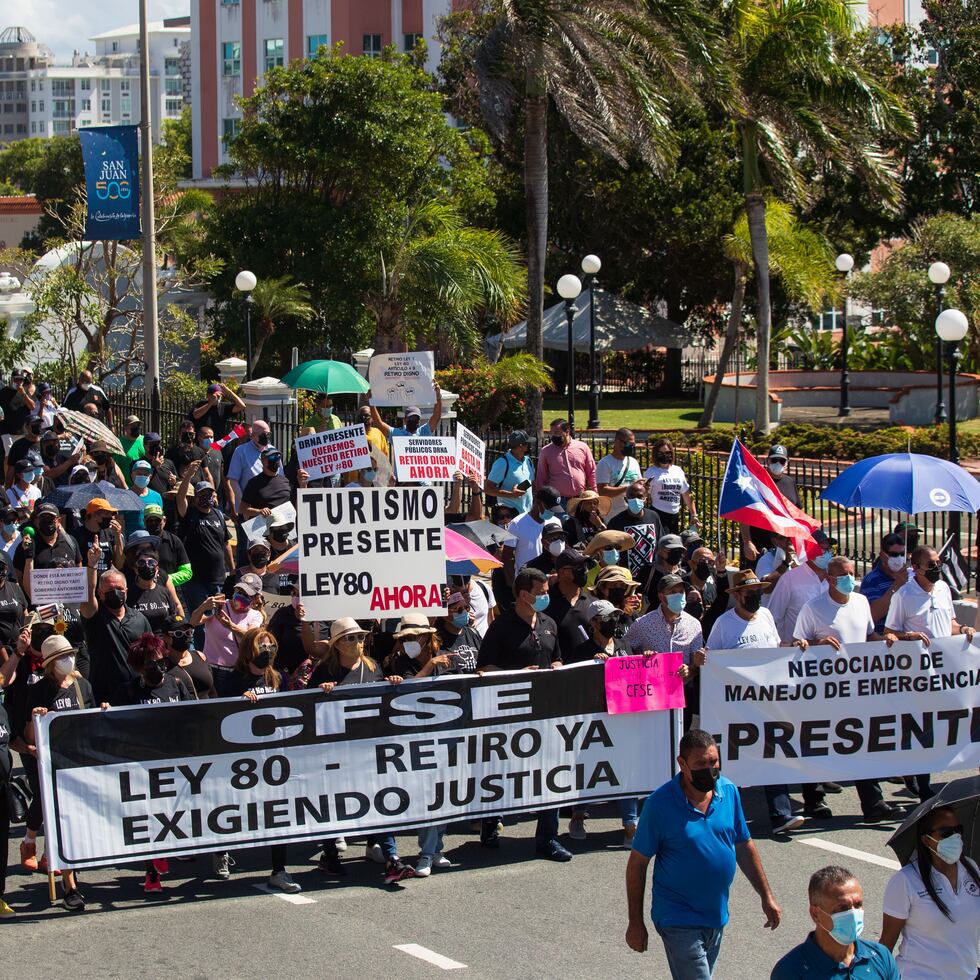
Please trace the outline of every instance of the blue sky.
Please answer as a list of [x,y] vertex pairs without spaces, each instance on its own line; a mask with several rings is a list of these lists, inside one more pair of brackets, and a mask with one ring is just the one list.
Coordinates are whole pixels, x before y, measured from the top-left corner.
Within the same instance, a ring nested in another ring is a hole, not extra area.
[[[27,0],[0,0],[0,29],[10,26],[24,26],[34,34],[38,40],[53,49],[59,63],[70,61],[73,50],[93,52],[94,46],[88,39],[93,35],[115,28],[138,22],[138,3],[134,0]],[[167,17],[187,15],[190,10],[190,0],[148,0],[148,16],[151,21]]]

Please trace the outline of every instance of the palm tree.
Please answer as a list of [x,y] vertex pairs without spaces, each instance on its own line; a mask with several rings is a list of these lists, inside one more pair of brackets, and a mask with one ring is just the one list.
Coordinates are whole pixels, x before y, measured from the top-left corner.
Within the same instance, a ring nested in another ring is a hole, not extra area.
[[[492,25],[480,41],[473,62],[483,118],[496,139],[507,140],[519,104],[523,109],[525,198],[528,278],[527,351],[541,358],[545,268],[548,234],[548,111],[553,106],[582,143],[624,164],[630,151],[656,170],[664,168],[672,159],[675,141],[671,129],[670,104],[678,95],[693,98],[693,81],[701,71],[716,68],[714,52],[719,50],[710,22],[696,0],[486,0],[481,9],[491,15]],[[541,428],[542,392],[528,389],[528,425],[536,432]]]
[[890,164],[878,148],[884,134],[912,132],[915,123],[900,101],[865,71],[856,58],[853,36],[857,27],[853,5],[847,0],[735,0],[725,8],[738,94],[734,120],[741,138],[743,182],[757,289],[757,339],[758,351],[755,430],[758,435],[769,433],[768,378],[771,323],[768,241],[766,230],[766,185],[774,185],[781,196],[795,203],[806,200],[806,187],[796,164],[802,149],[844,166],[864,178],[886,203],[896,204],[901,194]]
[[380,256],[379,285],[364,297],[364,306],[373,314],[376,324],[375,348],[379,353],[405,349],[406,340],[418,341],[420,334],[449,346],[454,354],[468,361],[477,355],[479,335],[475,325],[481,313],[509,325],[521,315],[527,279],[516,246],[499,232],[469,226],[452,204],[430,199],[415,208],[407,218],[391,254]]
[[[779,200],[769,200],[766,205],[765,218],[769,271],[779,276],[789,297],[814,309],[820,309],[823,298],[837,287],[834,274],[833,251],[822,235],[798,222],[791,207]],[[747,283],[753,264],[753,247],[747,214],[743,214],[736,223],[732,233],[724,237],[724,250],[733,267],[734,287],[725,338],[718,365],[699,425],[706,428],[712,424],[723,377],[736,345]]]
[[276,278],[260,278],[251,294],[251,298],[256,315],[258,329],[254,338],[249,376],[253,376],[264,346],[283,320],[307,322],[314,317],[315,312],[310,302],[310,291],[301,283],[294,283],[289,275]]

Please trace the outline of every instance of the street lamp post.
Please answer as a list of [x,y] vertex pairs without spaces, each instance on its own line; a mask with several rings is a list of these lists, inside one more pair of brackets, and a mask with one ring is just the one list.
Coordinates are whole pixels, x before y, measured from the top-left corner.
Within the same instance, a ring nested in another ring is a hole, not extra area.
[[575,437],[574,412],[575,378],[573,324],[576,311],[574,301],[580,294],[582,290],[582,284],[578,277],[572,274],[565,274],[558,280],[557,289],[559,295],[565,302],[565,312],[567,321],[568,339],[568,420],[570,436]]
[[592,253],[582,259],[581,267],[585,275],[585,285],[589,292],[590,314],[590,373],[589,412],[588,429],[596,429],[600,426],[599,413],[599,397],[600,393],[597,375],[596,353],[595,318],[595,296],[594,289],[596,277],[601,268],[601,259]]
[[251,313],[252,303],[252,292],[257,284],[257,278],[252,272],[244,270],[236,275],[235,284],[237,289],[245,295],[246,313],[246,329],[247,359],[245,380],[251,380],[252,364]]
[[850,412],[849,399],[849,375],[848,368],[849,346],[848,317],[849,296],[847,290],[847,281],[854,264],[854,258],[849,253],[841,253],[836,257],[835,264],[838,271],[842,274],[844,281],[843,310],[843,323],[841,349],[842,358],[840,392],[839,416],[849,416]]
[[[928,270],[928,278],[935,287],[936,307],[937,316],[943,312],[944,287],[950,276],[950,269],[945,263],[938,261],[931,264]],[[934,418],[936,425],[941,424],[946,421],[946,410],[944,402],[943,381],[942,341],[937,333],[936,348],[936,365],[937,393],[936,410]]]
[[[957,309],[946,309],[941,311],[936,319],[935,327],[940,343],[945,342],[947,347],[949,379],[949,457],[951,462],[958,464],[959,460],[956,427],[957,412],[956,399],[956,377],[957,365],[960,357],[959,344],[967,334],[969,323],[965,314]],[[960,551],[960,542],[961,516],[959,512],[950,512],[950,531],[954,552],[958,562]]]

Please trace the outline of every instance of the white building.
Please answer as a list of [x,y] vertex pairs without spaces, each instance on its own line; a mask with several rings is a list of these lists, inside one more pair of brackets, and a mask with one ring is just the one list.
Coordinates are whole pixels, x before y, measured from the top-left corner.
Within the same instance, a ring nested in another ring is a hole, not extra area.
[[[23,28],[15,29],[17,44],[0,44],[0,95],[11,90],[16,108],[24,107],[10,127],[0,130],[0,143],[8,143],[17,139],[71,134],[81,128],[139,123],[140,114],[139,25],[130,25],[92,37],[96,53],[75,54],[70,65],[55,65],[52,57],[25,57],[16,50],[20,44],[39,47]],[[179,118],[184,106],[184,85],[190,41],[190,17],[180,17],[148,24],[151,99],[150,106],[153,140],[159,142],[162,120]]]

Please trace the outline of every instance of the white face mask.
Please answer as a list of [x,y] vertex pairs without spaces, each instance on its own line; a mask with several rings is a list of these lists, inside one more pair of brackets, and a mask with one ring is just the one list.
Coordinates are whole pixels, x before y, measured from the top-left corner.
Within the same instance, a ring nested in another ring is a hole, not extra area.
[[776,565],[781,565],[786,559],[786,555],[785,550],[777,546],[774,550],[774,561]]
[[769,468],[772,475],[777,476],[782,475],[786,467],[786,463],[773,461],[769,463]]
[[75,670],[75,665],[76,661],[74,656],[66,655],[57,658],[55,661],[55,671],[62,677],[67,676]]
[[403,649],[407,656],[413,659],[417,659],[420,656],[422,647],[420,642],[416,640],[407,640],[403,642]]
[[889,555],[887,559],[887,567],[893,572],[900,572],[905,566],[906,560],[904,555]]
[[562,553],[565,549],[565,544],[561,539],[550,542],[548,546],[548,551],[552,556],[556,557]]

